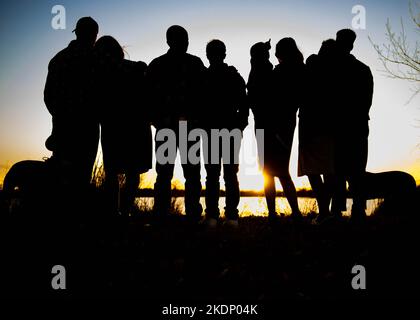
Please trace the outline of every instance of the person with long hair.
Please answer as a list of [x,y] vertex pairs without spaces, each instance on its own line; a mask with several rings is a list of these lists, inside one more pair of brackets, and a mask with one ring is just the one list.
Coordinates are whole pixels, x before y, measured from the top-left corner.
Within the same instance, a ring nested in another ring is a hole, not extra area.
[[[95,44],[94,53],[96,61],[94,70],[95,78],[95,102],[101,125],[101,141],[105,174],[105,187],[110,210],[115,213],[119,213],[127,216],[134,205],[135,195],[140,183],[139,175],[151,169],[152,153],[152,142],[151,129],[146,110],[145,87],[145,76],[146,64],[142,61],[137,62],[125,60],[123,48],[112,36],[102,36]],[[125,175],[124,187],[120,190],[121,176]]]
[[[323,42],[318,53],[310,55],[306,61],[306,77],[307,83],[305,91],[306,101],[299,111],[299,151],[298,176],[307,176],[317,200],[319,214],[314,222],[319,223],[330,216],[330,203],[332,199],[332,194],[339,186],[336,178],[335,157],[335,138],[338,124],[336,120],[340,111],[336,105],[339,99],[338,80],[340,71],[337,64],[337,51],[336,40],[328,39]],[[335,199],[331,207],[335,208],[339,205]]]
[[298,205],[296,189],[289,172],[289,165],[294,133],[296,125],[296,115],[298,110],[302,103],[301,95],[305,69],[303,61],[303,55],[299,50],[294,39],[290,38],[283,38],[277,43],[275,54],[279,63],[274,69],[272,74],[271,95],[272,98],[271,103],[271,117],[265,117],[264,130],[264,158],[263,169],[265,181],[265,194],[269,213],[269,217],[273,218],[277,217],[275,205],[276,194],[275,181],[275,177],[279,178],[292,212],[292,217],[297,218],[301,218],[301,213]]

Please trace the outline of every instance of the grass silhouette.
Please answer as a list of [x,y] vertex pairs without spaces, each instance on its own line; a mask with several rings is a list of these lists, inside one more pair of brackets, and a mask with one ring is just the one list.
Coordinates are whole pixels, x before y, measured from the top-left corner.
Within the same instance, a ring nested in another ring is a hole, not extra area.
[[[130,218],[126,219],[108,213],[103,200],[103,174],[98,168],[94,181],[94,187],[87,201],[74,199],[49,205],[43,199],[25,206],[13,215],[8,214],[8,207],[0,191],[1,247],[3,258],[0,270],[1,292],[11,297],[80,298],[134,298],[158,301],[193,301],[197,302],[222,301],[237,301],[280,302],[286,299],[300,300],[315,299],[361,299],[413,297],[420,283],[419,262],[416,256],[420,236],[418,232],[420,188],[412,202],[405,207],[391,207],[379,202],[376,212],[362,225],[352,224],[348,218],[328,221],[321,225],[312,225],[315,208],[307,207],[308,213],[299,223],[288,217],[280,217],[276,224],[270,224],[266,217],[241,217],[239,229],[231,229],[221,223],[214,229],[207,229],[202,225],[189,224],[174,196],[172,203],[172,214],[166,223],[157,223],[148,203],[141,198]],[[68,290],[59,294],[51,288],[51,267],[58,264],[65,266],[68,273]],[[368,275],[367,290],[353,290],[351,286],[351,268],[357,264],[364,265]]]

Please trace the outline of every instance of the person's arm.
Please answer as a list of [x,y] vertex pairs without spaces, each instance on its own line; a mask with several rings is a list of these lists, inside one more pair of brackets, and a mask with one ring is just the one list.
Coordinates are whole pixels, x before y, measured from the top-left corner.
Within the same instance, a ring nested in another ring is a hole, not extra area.
[[159,94],[158,75],[156,63],[154,60],[146,67],[144,78],[145,100],[145,108],[147,109],[147,113],[150,120],[151,124],[157,128],[157,123],[159,119]]
[[249,114],[250,104],[248,96],[246,90],[246,84],[243,78],[238,74],[237,73],[238,81],[238,109],[239,123],[239,127],[242,131],[247,127]]
[[44,90],[44,102],[50,114],[53,116],[57,114],[60,96],[60,85],[62,85],[61,74],[57,65],[55,58],[50,61],[48,68],[48,72]]
[[369,112],[372,104],[373,96],[373,77],[370,68],[359,60],[355,60],[355,62],[352,66],[355,72],[354,76],[352,80],[355,82],[353,95],[354,94],[357,100],[358,109],[356,113],[360,120],[364,121],[369,118]]
[[365,101],[363,102],[366,109],[366,112],[368,115],[372,104],[374,88],[374,85],[373,76],[369,67],[366,66],[366,72],[365,95]]
[[202,110],[207,108],[206,107],[206,68],[204,64],[200,58],[196,57],[195,66],[195,80],[191,89],[193,90],[192,95],[192,105],[190,106],[192,119],[195,125],[200,125],[207,119],[203,119],[206,113]]
[[146,85],[146,76],[147,64],[142,61],[137,61],[135,65],[135,73],[134,78],[135,85],[132,90],[133,101],[136,101],[137,108],[139,108],[137,113],[142,119],[140,120],[147,122],[151,122],[151,113],[148,92]]

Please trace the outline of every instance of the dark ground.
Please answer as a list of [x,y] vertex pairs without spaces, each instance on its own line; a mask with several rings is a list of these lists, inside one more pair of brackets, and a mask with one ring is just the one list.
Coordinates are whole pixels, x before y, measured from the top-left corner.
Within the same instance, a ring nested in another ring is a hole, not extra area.
[[[155,224],[151,214],[139,212],[127,221],[105,216],[106,209],[93,206],[90,210],[82,206],[50,211],[37,209],[10,217],[2,214],[1,233],[2,240],[1,279],[1,296],[6,297],[54,298],[140,298],[144,301],[205,303],[226,301],[279,302],[284,300],[335,299],[418,298],[419,277],[419,213],[385,215],[380,213],[369,218],[365,225],[354,225],[347,220],[331,221],[319,226],[310,224],[312,217],[306,217],[302,223],[296,223],[286,217],[273,226],[264,218],[241,218],[239,229],[235,230],[220,226],[214,230],[189,225],[184,216],[174,215],[165,225]],[[51,289],[52,269],[53,265],[63,265],[66,269],[66,290]],[[366,290],[353,290],[351,284],[353,276],[351,270],[354,265],[363,265],[366,270]]]

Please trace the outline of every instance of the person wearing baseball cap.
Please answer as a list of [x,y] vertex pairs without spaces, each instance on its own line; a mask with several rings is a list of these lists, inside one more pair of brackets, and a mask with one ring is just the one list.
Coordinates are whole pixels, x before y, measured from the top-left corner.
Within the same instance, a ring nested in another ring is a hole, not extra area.
[[52,157],[58,165],[59,181],[63,181],[69,196],[79,191],[88,190],[91,179],[93,166],[96,157],[99,139],[99,122],[91,102],[92,86],[93,50],[99,28],[97,22],[91,17],[82,17],[77,22],[74,32],[77,38],[71,41],[67,47],[59,52],[50,62],[48,68],[48,74],[44,91],[44,101],[48,110],[52,116],[52,132],[46,143],[46,147],[53,152]]
[[76,34],[77,39],[86,42],[90,43],[93,42],[92,46],[96,40],[97,35],[99,30],[99,27],[97,23],[93,18],[89,16],[90,17],[83,17],[78,20],[75,28],[72,32]]

